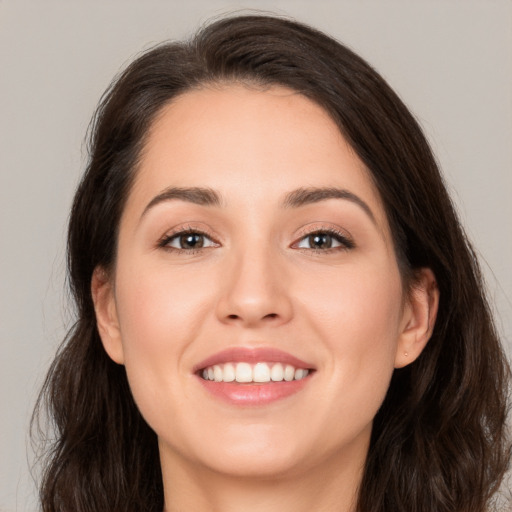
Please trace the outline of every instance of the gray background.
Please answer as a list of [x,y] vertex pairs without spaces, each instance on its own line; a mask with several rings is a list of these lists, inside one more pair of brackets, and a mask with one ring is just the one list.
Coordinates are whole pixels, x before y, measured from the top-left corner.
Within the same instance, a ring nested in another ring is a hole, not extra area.
[[264,9],[287,14],[325,30],[356,50],[379,70],[419,118],[435,150],[467,231],[477,247],[497,314],[499,327],[511,352],[512,323],[512,3],[508,0],[455,0],[249,1],[231,2],[218,0],[160,1],[0,1],[0,479],[0,512],[36,510],[36,499],[28,467],[33,461],[27,432],[29,416],[47,367],[72,318],[65,290],[65,227],[71,199],[85,160],[84,134],[96,103],[115,73],[141,50],[167,38],[184,38],[210,17],[246,7]]

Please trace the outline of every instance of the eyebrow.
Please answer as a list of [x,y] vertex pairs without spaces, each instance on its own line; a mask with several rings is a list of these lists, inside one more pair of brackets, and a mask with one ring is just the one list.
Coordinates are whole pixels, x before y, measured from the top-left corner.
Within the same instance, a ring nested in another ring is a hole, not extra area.
[[[307,188],[299,188],[287,194],[282,202],[283,208],[297,208],[308,205],[331,199],[340,199],[347,200],[357,205],[367,214],[374,224],[376,224],[376,220],[374,215],[368,204],[355,194],[347,190],[333,187],[311,187]],[[204,206],[220,207],[224,205],[224,201],[219,193],[211,188],[195,187],[169,187],[152,199],[145,208],[140,218],[145,216],[148,211],[160,203],[175,200],[180,200]]]
[[180,200],[204,206],[213,206],[220,207],[223,203],[220,194],[213,190],[214,189],[199,187],[169,187],[152,199],[145,208],[141,216],[141,218],[151,209],[160,203],[173,200]]
[[376,219],[371,209],[365,201],[350,191],[333,187],[324,187],[320,188],[314,187],[308,188],[300,188],[291,192],[285,196],[283,203],[284,208],[296,208],[330,199],[340,199],[347,200],[357,205],[367,214],[374,224],[377,224]]

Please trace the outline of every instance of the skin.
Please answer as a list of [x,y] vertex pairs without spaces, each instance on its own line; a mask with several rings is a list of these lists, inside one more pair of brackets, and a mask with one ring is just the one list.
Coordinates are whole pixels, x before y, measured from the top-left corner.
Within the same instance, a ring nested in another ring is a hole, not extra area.
[[[322,108],[295,92],[279,87],[261,90],[240,85],[226,85],[189,91],[164,108],[152,127],[120,224],[117,262],[111,276],[97,268],[91,283],[100,333],[106,351],[115,362],[125,365],[132,392],[143,416],[158,435],[164,482],[166,510],[225,511],[352,511],[368,449],[373,419],[385,395],[393,370],[415,361],[427,342],[435,320],[438,298],[433,273],[423,268],[412,291],[405,294],[383,205],[364,165],[343,138],[334,122]],[[192,368],[208,356],[230,347],[276,347],[310,363],[316,369],[301,392],[264,406],[238,406],[221,401],[204,390]],[[308,187],[337,187],[357,196],[368,208],[351,199],[330,198],[292,207],[282,205],[289,192]],[[218,192],[220,205],[202,205],[177,198],[154,202],[169,187],[205,187]],[[161,241],[185,229],[207,233],[203,248],[193,251],[180,248],[178,237],[162,248]],[[352,248],[338,241],[330,249],[310,247],[309,233],[332,230],[351,240]]]

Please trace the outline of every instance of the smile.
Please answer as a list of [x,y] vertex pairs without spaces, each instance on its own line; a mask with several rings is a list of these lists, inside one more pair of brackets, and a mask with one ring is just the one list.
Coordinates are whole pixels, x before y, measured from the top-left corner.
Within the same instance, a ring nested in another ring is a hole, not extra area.
[[203,369],[201,373],[202,378],[209,381],[231,383],[229,382],[244,383],[264,383],[300,380],[304,378],[309,374],[309,370],[304,368],[297,368],[289,364],[259,362],[252,364],[244,362],[213,365]]
[[209,395],[231,405],[240,406],[263,406],[299,393],[310,381],[316,370],[315,366],[290,354],[274,348],[264,348],[232,347],[209,357],[194,367],[193,371],[202,387]]

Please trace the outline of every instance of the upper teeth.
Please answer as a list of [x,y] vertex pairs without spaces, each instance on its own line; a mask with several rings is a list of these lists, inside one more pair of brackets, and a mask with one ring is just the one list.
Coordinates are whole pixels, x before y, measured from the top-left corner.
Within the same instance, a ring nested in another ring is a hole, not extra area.
[[291,365],[284,365],[280,363],[270,363],[260,362],[253,364],[242,362],[237,363],[228,363],[215,365],[205,368],[202,372],[202,376],[205,380],[209,380],[219,382],[233,382],[246,383],[255,382],[260,383],[274,381],[274,382],[298,380],[305,378],[309,372],[307,369],[297,368]]

